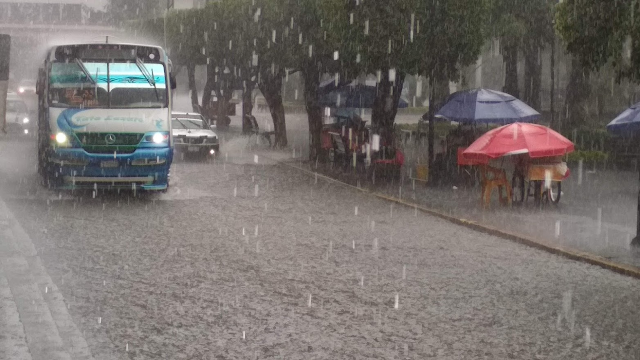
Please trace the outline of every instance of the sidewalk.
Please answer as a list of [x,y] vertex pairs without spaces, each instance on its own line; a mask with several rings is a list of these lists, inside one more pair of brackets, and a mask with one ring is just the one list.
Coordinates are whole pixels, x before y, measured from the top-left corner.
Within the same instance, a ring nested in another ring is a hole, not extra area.
[[76,327],[68,312],[63,298],[47,273],[30,239],[8,209],[4,202],[0,199],[0,335],[0,360],[8,359],[17,360],[66,360],[77,359],[88,360],[92,357],[86,342]]
[[576,172],[563,183],[563,194],[559,205],[535,206],[531,200],[524,204],[516,204],[511,207],[500,206],[495,198],[490,208],[486,209],[480,204],[480,188],[459,188],[452,186],[428,187],[422,182],[409,179],[409,168],[405,166],[403,180],[378,179],[375,184],[365,178],[364,174],[343,171],[328,165],[316,169],[314,164],[296,161],[297,165],[329,176],[352,185],[357,186],[388,196],[404,200],[460,219],[464,219],[556,245],[597,255],[619,263],[640,267],[640,252],[629,245],[635,233],[637,190],[637,174],[628,172],[598,171],[585,171],[582,183],[578,183]]

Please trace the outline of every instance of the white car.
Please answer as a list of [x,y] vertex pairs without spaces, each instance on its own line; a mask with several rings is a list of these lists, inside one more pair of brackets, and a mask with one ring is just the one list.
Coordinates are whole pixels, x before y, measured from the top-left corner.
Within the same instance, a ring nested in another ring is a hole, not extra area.
[[29,116],[29,111],[26,103],[18,96],[14,93],[8,93],[6,104],[6,128],[7,132],[15,134],[22,134],[29,135],[31,130],[33,129],[33,125]]
[[19,83],[17,91],[19,95],[35,95],[36,93],[36,82],[32,80],[23,80]]
[[216,155],[219,151],[219,139],[217,135],[212,129],[214,126],[209,127],[204,117],[200,114],[194,113],[172,112],[172,136],[174,140],[174,145],[176,150],[185,154]]

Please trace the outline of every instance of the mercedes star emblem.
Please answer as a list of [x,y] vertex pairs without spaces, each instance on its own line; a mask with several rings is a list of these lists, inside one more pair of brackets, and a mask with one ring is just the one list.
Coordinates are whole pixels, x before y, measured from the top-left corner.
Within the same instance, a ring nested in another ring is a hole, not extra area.
[[108,134],[107,136],[106,134],[105,140],[108,145],[111,145],[115,143],[116,141],[116,136],[113,134]]

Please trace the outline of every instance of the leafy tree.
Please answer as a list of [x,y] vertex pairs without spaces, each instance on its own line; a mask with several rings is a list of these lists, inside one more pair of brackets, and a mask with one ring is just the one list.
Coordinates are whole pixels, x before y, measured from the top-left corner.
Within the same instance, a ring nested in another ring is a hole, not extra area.
[[255,25],[257,40],[252,58],[257,76],[257,85],[269,106],[274,125],[275,139],[275,146],[282,147],[287,145],[287,138],[282,89],[284,79],[287,75],[288,69],[295,68],[294,58],[296,43],[298,39],[296,15],[294,7],[290,6],[290,0],[263,0],[257,1],[252,13],[253,17],[251,21]]
[[413,44],[419,49],[428,49],[428,51],[414,51],[416,68],[415,72],[430,79],[429,126],[429,164],[432,165],[434,157],[434,115],[441,106],[448,95],[448,82],[459,77],[460,68],[472,64],[477,60],[486,37],[484,25],[486,21],[488,8],[486,1],[444,0],[439,1],[421,0],[419,11],[416,15],[420,29]]
[[523,100],[534,108],[540,109],[541,105],[542,58],[541,57],[542,50],[553,43],[555,39],[555,32],[553,26],[553,4],[556,2],[549,0],[531,0],[523,4],[523,11],[529,15],[525,17],[526,32],[523,38],[522,52],[524,56],[524,89]]
[[[640,81],[640,22],[636,20],[640,15],[640,5],[639,1],[605,0],[566,0],[559,4],[556,18],[557,28],[566,44],[567,50],[576,57],[574,62],[588,71],[596,71],[610,62],[616,71],[618,81],[625,78],[635,82]],[[640,246],[640,193],[639,193],[637,231],[636,237],[632,240],[632,245]]]
[[342,46],[342,52],[351,57],[351,66],[346,66],[344,72],[347,78],[363,74],[377,74],[378,88],[372,111],[372,126],[375,132],[381,133],[386,143],[391,143],[394,135],[393,126],[406,74],[417,69],[419,54],[424,53],[424,49],[419,49],[414,43],[416,28],[416,13],[419,9],[419,0],[371,0],[356,4],[351,3],[350,12],[346,13],[342,23],[346,30],[342,32],[341,37],[351,39]]
[[556,2],[555,0],[490,0],[489,5],[491,21],[488,22],[491,36],[500,39],[505,65],[505,82],[504,91],[516,97],[521,97],[518,85],[518,56],[521,51],[525,61],[523,100],[535,108],[539,108],[541,104],[540,94],[541,90],[541,72],[542,64],[540,56],[541,50],[553,43],[555,35],[553,29],[553,7]]
[[172,60],[176,66],[185,66],[187,70],[188,82],[192,104],[199,104],[197,86],[196,88],[195,70],[197,65],[202,65],[206,64],[206,58],[201,51],[205,47],[204,24],[204,19],[198,9],[190,9],[186,10],[172,11],[168,14],[167,21],[167,41]]
[[609,62],[616,71],[618,81],[624,78],[637,82],[640,78],[640,48],[637,44],[640,33],[640,24],[633,20],[640,15],[639,4],[635,1],[621,1],[587,0],[567,0],[557,5],[556,22],[556,27],[565,44],[569,53],[573,55],[570,78],[567,90],[567,107],[568,117],[566,125],[570,127],[576,127],[583,123],[586,113],[584,103],[589,95],[589,74],[598,70]]
[[321,76],[327,73],[335,73],[339,68],[338,64],[333,58],[337,46],[331,34],[334,28],[334,21],[341,19],[337,16],[344,7],[344,0],[327,0],[323,1],[309,0],[286,0],[287,14],[286,19],[293,22],[293,26],[290,26],[289,35],[285,39],[285,49],[288,62],[293,70],[301,73],[304,84],[304,96],[309,126],[310,160],[323,159],[324,154],[321,150],[321,138],[323,109],[320,105],[320,99],[319,88]]
[[500,41],[501,49],[505,65],[505,84],[503,90],[505,92],[519,98],[518,75],[518,58],[519,48],[522,42],[523,37],[527,32],[523,11],[523,0],[490,0],[490,21],[488,22],[492,37],[497,37]]

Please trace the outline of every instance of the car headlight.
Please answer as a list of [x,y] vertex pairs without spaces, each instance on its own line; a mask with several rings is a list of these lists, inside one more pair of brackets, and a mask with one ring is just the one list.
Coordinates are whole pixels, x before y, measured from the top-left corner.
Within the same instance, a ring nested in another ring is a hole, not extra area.
[[169,136],[161,133],[154,133],[152,137],[152,141],[157,144],[161,144],[167,141]]
[[23,119],[23,123],[25,124],[28,124],[30,120],[28,117],[26,117]]
[[25,91],[26,90],[22,87],[20,87],[18,91],[21,93],[24,93]]
[[58,144],[63,144],[67,142],[68,140],[67,134],[60,132],[55,135],[55,139]]

